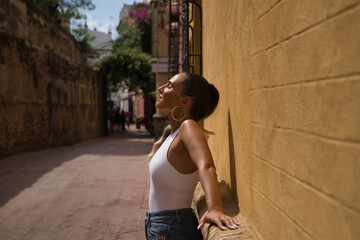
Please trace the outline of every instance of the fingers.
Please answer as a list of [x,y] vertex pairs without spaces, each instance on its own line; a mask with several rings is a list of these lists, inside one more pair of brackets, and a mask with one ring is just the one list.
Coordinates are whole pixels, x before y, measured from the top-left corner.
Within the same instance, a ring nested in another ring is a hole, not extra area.
[[237,222],[235,218],[232,218],[227,216],[225,217],[221,217],[215,220],[214,222],[220,229],[225,230],[226,230],[226,228],[233,230],[237,229],[240,224]]
[[198,229],[202,228],[205,224],[206,223],[215,223],[220,229],[225,230],[228,228],[229,229],[233,230],[237,229],[240,224],[239,223],[235,218],[230,217],[226,215],[210,216],[206,214],[200,219]]
[[200,222],[197,228],[198,230],[204,226],[204,222]]
[[225,227],[220,219],[217,219],[215,222],[215,223],[220,229],[225,230],[226,230],[226,227]]
[[240,223],[234,218],[227,216],[224,217],[221,217],[222,226],[218,224],[216,225],[220,226],[218,227],[224,230],[226,230],[221,227],[225,225],[228,229],[234,230],[238,228],[239,225],[240,227]]
[[226,227],[233,230],[238,228],[238,224],[239,225],[235,219],[230,217],[226,217],[223,221],[225,223]]
[[206,219],[206,214],[200,219],[199,224],[197,228],[198,229],[202,228],[206,222],[205,223]]

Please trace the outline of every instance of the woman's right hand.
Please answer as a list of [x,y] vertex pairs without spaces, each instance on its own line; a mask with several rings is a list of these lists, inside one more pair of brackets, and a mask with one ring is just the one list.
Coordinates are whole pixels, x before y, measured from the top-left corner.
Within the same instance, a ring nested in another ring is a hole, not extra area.
[[205,224],[206,223],[213,223],[217,225],[220,229],[225,230],[227,228],[232,230],[237,229],[238,226],[240,225],[235,218],[229,216],[225,214],[220,210],[212,210],[205,213],[200,220],[199,223],[198,229],[202,228]]

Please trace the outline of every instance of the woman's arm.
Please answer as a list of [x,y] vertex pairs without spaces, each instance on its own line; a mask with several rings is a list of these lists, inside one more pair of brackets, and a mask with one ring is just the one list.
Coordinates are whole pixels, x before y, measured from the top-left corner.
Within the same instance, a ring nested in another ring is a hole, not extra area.
[[215,223],[220,228],[224,230],[226,229],[224,223],[229,229],[233,229],[237,228],[238,223],[235,219],[224,214],[223,211],[220,191],[217,179],[216,170],[207,142],[202,130],[198,124],[198,123],[192,120],[185,120],[180,127],[179,135],[189,153],[199,172],[199,178],[205,193],[206,200],[208,211],[199,221],[199,229],[206,223]]

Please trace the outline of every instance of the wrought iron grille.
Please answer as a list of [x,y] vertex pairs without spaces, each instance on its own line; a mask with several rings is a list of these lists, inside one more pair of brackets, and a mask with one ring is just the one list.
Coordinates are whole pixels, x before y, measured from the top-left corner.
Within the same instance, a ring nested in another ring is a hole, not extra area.
[[[202,13],[200,5],[194,1],[190,0],[183,0],[182,5],[181,21],[182,29],[182,72],[190,72],[195,73],[195,67],[196,57],[199,61],[199,72],[198,74],[202,75]],[[194,29],[192,28],[191,24],[194,20],[194,16],[195,6],[199,12],[199,18],[200,22],[199,27],[199,42],[196,42]],[[196,44],[199,44],[199,52],[195,52],[195,48]],[[190,3],[191,5],[191,13],[189,13]],[[190,36],[189,31],[192,31]],[[190,38],[191,35],[191,40]]]
[[[198,74],[202,75],[202,15],[201,6],[193,0],[182,0],[181,5],[179,0],[169,0],[169,44],[168,49],[169,63],[168,67],[169,71],[169,77],[170,77],[180,72],[195,72],[195,67],[196,57],[198,60],[199,66],[199,70]],[[191,25],[194,20],[194,14],[195,6],[198,10],[200,15],[199,39],[195,39],[194,30]],[[199,48],[199,52],[195,52],[195,47],[198,43]],[[188,12],[190,8],[192,12]]]
[[179,72],[179,63],[180,35],[180,4],[178,0],[169,0],[169,25],[168,30],[169,28],[168,37],[169,35],[168,54],[168,59],[169,57],[168,66],[169,78]]

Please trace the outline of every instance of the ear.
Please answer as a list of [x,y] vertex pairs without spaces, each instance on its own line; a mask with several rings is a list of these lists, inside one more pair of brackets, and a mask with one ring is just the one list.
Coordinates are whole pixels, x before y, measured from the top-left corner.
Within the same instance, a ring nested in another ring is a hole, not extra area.
[[189,97],[184,97],[182,101],[181,100],[181,104],[184,106],[182,107],[190,107],[192,102],[192,99]]

